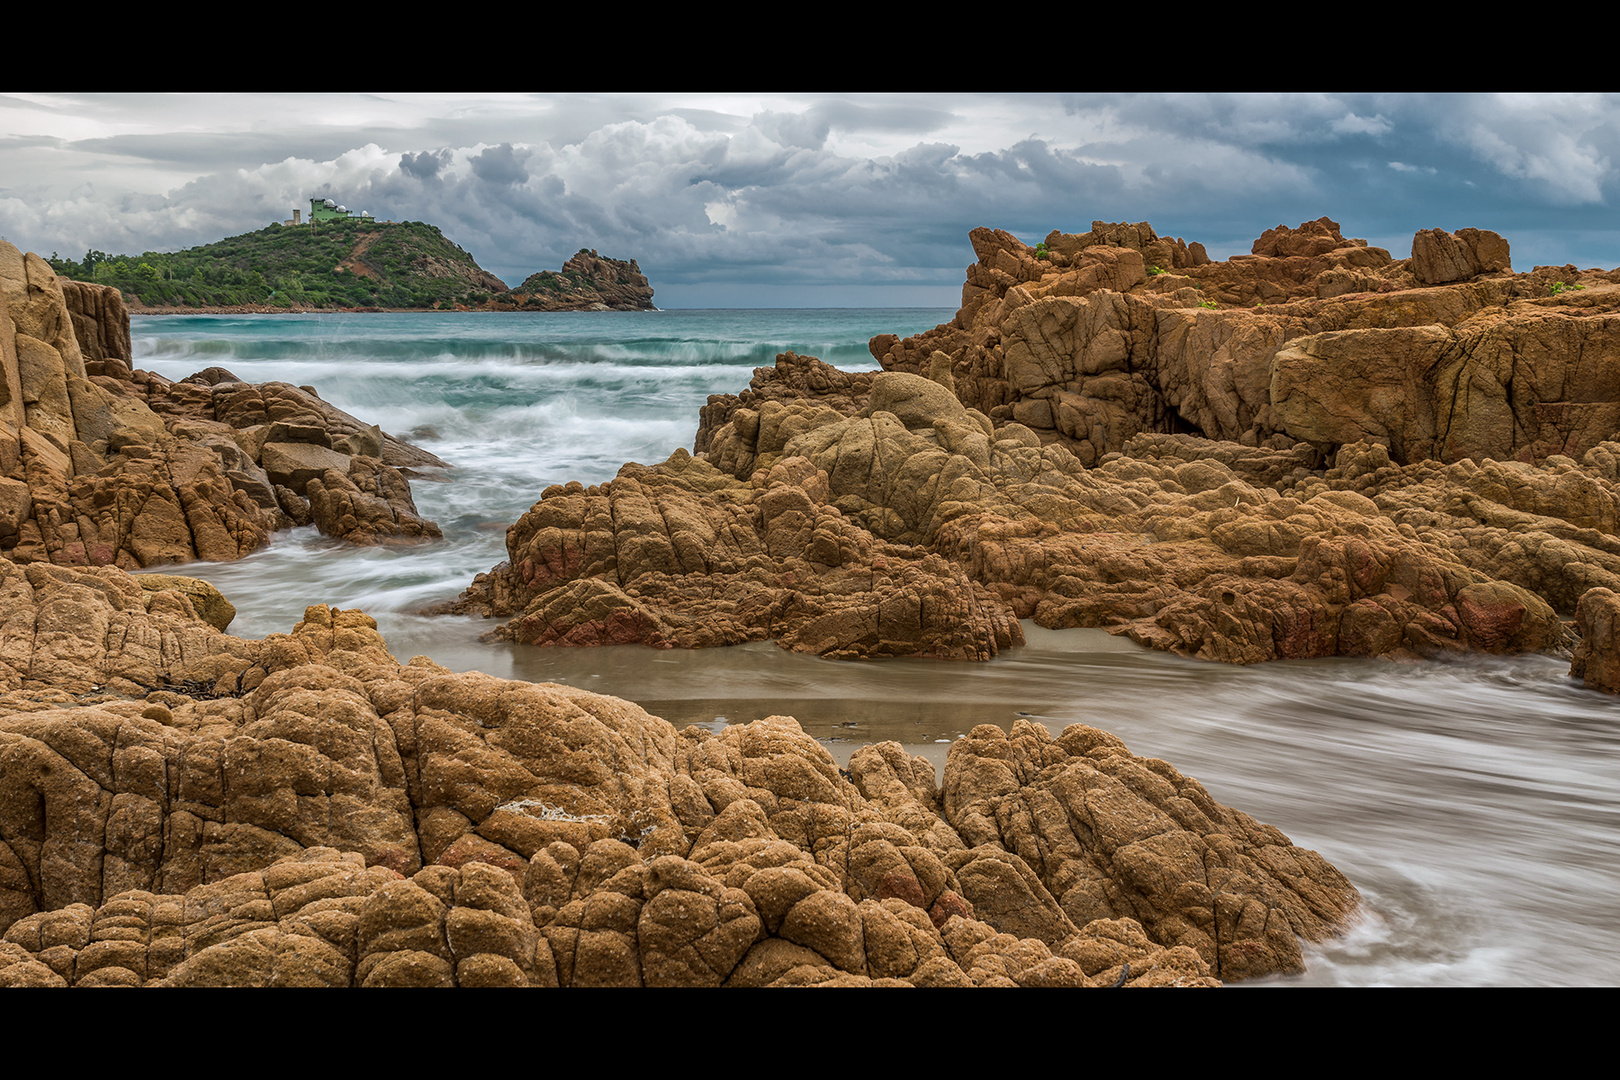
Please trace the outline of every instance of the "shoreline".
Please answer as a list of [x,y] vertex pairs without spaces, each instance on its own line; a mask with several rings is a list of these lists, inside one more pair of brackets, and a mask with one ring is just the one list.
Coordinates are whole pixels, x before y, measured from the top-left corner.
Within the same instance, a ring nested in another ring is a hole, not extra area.
[[[1562,712],[1566,682],[1555,664],[1490,662],[1483,677],[1467,678],[1469,669],[1412,673],[1364,662],[1294,665],[1268,672],[1203,665],[1108,636],[1109,656],[1087,655],[1076,671],[1026,627],[1026,647],[992,666],[965,672],[928,660],[845,665],[761,645],[679,654],[634,646],[537,656],[506,647],[514,668],[550,666],[552,670],[508,673],[479,658],[490,675],[612,693],[679,727],[684,718],[722,739],[728,729],[786,712],[846,770],[864,740],[894,738],[911,758],[926,757],[937,779],[945,739],[988,722],[1007,730],[1022,720],[1054,730],[1076,722],[1109,730],[1136,753],[1167,761],[1206,785],[1212,797],[1278,827],[1297,844],[1320,852],[1372,897],[1381,916],[1402,926],[1444,927],[1452,881],[1476,879],[1482,865],[1493,868],[1490,820],[1504,811],[1464,784],[1443,789],[1443,798],[1413,805],[1411,774],[1463,779],[1441,759],[1429,759],[1369,795],[1361,781],[1437,740],[1448,757],[1461,745],[1485,762],[1552,751],[1561,740],[1541,732],[1534,749],[1514,739],[1505,719],[1482,728],[1458,705],[1491,693],[1490,713],[1517,721],[1546,707],[1529,687],[1557,694]],[[1536,955],[1529,971],[1512,965],[1523,940],[1495,927],[1521,924],[1542,910],[1510,864],[1486,922],[1492,949],[1488,964],[1474,959],[1480,933],[1454,934],[1420,952],[1399,935],[1380,940],[1373,960],[1358,957],[1367,940],[1312,956],[1301,982],[1357,982],[1453,979],[1478,983],[1545,979],[1549,965],[1566,978],[1601,980],[1613,972],[1579,957]],[[395,556],[363,554],[322,570],[290,543],[278,572],[267,553],[220,582],[226,593],[275,594],[274,580],[306,582],[304,593],[371,612],[393,656],[436,655],[410,636],[436,644],[449,635],[428,620],[379,612],[371,605],[417,583]],[[322,349],[322,359],[365,391],[373,406],[425,398],[412,388],[379,397],[346,357],[379,338],[380,323],[341,332],[364,345]],[[1520,829],[1558,854],[1522,877],[1562,874],[1578,861],[1549,840],[1569,823],[1538,818]],[[1445,836],[1444,844],[1406,847],[1408,821]],[[240,331],[193,328],[180,336],[210,339],[255,334],[248,318]],[[1366,712],[1321,714],[1321,698],[1365,703]],[[468,355],[488,353],[481,340],[506,332],[469,326]],[[1531,766],[1532,777],[1562,772],[1567,762],[1554,755]],[[1332,756],[1347,740],[1365,748],[1357,761]],[[1400,868],[1409,865],[1445,867],[1416,882]],[[1069,631],[1044,631],[1052,647],[1076,641]],[[1602,843],[1601,835],[1582,831],[1567,848]],[[1342,774],[1356,782],[1340,788],[1315,778]],[[1516,690],[1524,701],[1516,709],[1494,696]],[[1321,752],[1291,749],[1309,737],[1326,746]],[[1563,782],[1582,792],[1599,786],[1577,776]],[[1380,806],[1399,808],[1399,825],[1377,814]],[[1358,823],[1350,836],[1332,830],[1342,820]],[[284,634],[301,619],[294,614],[271,632]],[[333,553],[322,540],[305,533],[320,555]],[[626,449],[603,468],[638,457]],[[1355,734],[1333,737],[1335,719]],[[268,366],[280,360],[243,348]],[[481,508],[464,519],[495,520]],[[327,384],[313,372],[296,381]],[[236,364],[211,352],[208,363]],[[469,639],[488,624],[467,625]],[[614,412],[645,417],[621,404]],[[836,673],[836,687],[817,686]],[[526,441],[533,458],[544,450]]]
[[655,307],[627,309],[596,308],[523,309],[515,307],[495,307],[439,309],[433,308],[395,308],[373,307],[354,308],[272,307],[264,305],[235,305],[208,307],[176,307],[172,306],[150,307],[131,304],[126,300],[125,305],[129,315],[249,315],[348,314],[441,314],[486,313],[538,314],[594,312],[658,312],[663,310]]

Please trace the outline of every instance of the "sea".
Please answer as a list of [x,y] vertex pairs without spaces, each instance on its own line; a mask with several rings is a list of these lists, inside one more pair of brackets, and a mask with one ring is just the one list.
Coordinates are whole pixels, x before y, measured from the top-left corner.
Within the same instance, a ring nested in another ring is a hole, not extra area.
[[863,744],[894,739],[942,768],[950,743],[978,724],[1034,719],[1056,732],[1077,721],[1113,732],[1137,754],[1161,758],[1201,781],[1215,798],[1274,826],[1339,867],[1362,892],[1366,915],[1341,938],[1307,950],[1307,972],[1259,985],[1606,985],[1620,983],[1620,700],[1579,688],[1557,657],[1477,658],[1417,664],[1342,658],[1235,667],[1152,652],[1098,630],[1047,631],[1026,622],[1027,643],[981,665],[909,658],[847,663],[789,653],[768,642],[714,650],[548,649],[479,642],[487,621],[414,613],[456,595],[477,575],[505,559],[505,531],[552,483],[607,481],[624,462],[656,463],[691,443],[707,396],[744,389],[754,371],[789,349],[852,371],[876,368],[866,342],[877,333],[915,334],[952,318],[951,309],[751,309],[565,313],[453,313],[134,316],[134,364],[174,379],[217,365],[245,380],[313,385],[322,399],[436,454],[452,466],[441,478],[412,481],[418,509],[443,527],[444,541],[408,549],[358,548],[323,538],[312,527],[279,534],[268,548],[234,563],[188,565],[184,572],[215,582],[239,611],[230,633],[251,638],[290,630],[310,603],[362,609],[374,616],[398,660],[424,654],[451,669],[574,686],[629,699],[677,725],[723,726],[791,714],[843,764]]

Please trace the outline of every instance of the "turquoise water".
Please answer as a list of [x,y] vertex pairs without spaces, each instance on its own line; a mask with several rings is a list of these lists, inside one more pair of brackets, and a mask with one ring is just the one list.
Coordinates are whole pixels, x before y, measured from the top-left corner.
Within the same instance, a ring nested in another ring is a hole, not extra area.
[[1362,889],[1370,917],[1345,939],[1311,953],[1309,972],[1284,983],[1590,985],[1620,982],[1620,704],[1570,683],[1566,662],[1542,656],[1409,666],[1362,660],[1323,660],[1233,668],[1148,652],[1097,631],[1048,632],[1026,625],[1031,643],[980,666],[918,660],[849,664],[786,653],[768,643],[689,653],[645,649],[549,650],[479,644],[480,621],[412,615],[425,604],[454,597],[475,575],[505,558],[504,531],[551,483],[610,479],[624,461],[657,462],[691,441],[708,394],[741,390],[755,369],[789,348],[853,370],[874,368],[865,342],[876,333],[916,334],[953,316],[945,309],[135,317],[135,364],[175,379],[217,364],[248,380],[314,385],[325,400],[434,452],[453,466],[442,480],[412,483],[418,506],[445,529],[444,542],[406,550],[355,549],[297,529],[244,561],[187,567],[219,585],[240,610],[231,632],[250,637],[289,630],[310,602],[362,608],[376,617],[397,658],[428,654],[450,668],[571,684],[632,699],[677,724],[747,722],[776,712],[794,715],[842,761],[862,743],[893,738],[940,764],[951,740],[982,722],[1010,725],[1021,714],[1059,730],[1077,720],[1115,732],[1137,753],[1164,758],[1202,781],[1217,799],[1243,809],[1325,855]]
[[[875,367],[866,343],[877,333],[919,333],[953,317],[947,309],[810,309],[641,312],[333,314],[253,316],[137,316],[131,320],[135,364],[175,380],[214,365],[252,382],[281,381],[314,387],[324,400],[436,454],[453,468],[412,484],[417,507],[445,530],[444,543],[402,550],[360,549],[326,540],[310,528],[292,531],[246,561],[196,571],[226,587],[240,613],[231,631],[247,637],[287,630],[310,602],[362,608],[378,618],[399,656],[427,653],[455,668],[488,668],[488,648],[473,642],[482,625],[448,631],[448,620],[417,617],[412,612],[455,596],[478,574],[505,559],[504,532],[553,483],[609,480],[625,462],[657,463],[679,447],[692,448],[699,409],[711,394],[737,391],[782,351],[805,353],[852,371]],[[447,659],[451,646],[468,651]]]
[[871,336],[898,328],[912,334],[952,318],[947,309],[828,309],[792,311],[683,311],[618,313],[443,313],[250,316],[146,316],[133,319],[136,365],[176,379],[215,364],[253,382],[276,380],[316,387],[323,398],[458,465],[456,492],[448,501],[423,493],[446,529],[487,519],[515,520],[551,482],[607,480],[625,461],[659,462],[678,446],[691,447],[699,408],[711,395],[745,387],[754,368],[772,365],[778,352],[795,351],[853,371],[876,366],[866,346]]

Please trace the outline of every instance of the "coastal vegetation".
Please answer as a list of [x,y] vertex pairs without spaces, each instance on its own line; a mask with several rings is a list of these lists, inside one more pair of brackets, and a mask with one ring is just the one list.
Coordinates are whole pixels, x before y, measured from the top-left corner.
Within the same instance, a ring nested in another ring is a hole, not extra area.
[[254,232],[171,253],[150,251],[137,255],[113,255],[90,248],[80,262],[53,254],[48,262],[61,277],[117,287],[128,303],[148,307],[212,307],[261,306],[273,308],[445,308],[475,306],[506,290],[504,283],[479,267],[471,255],[444,236],[438,227],[422,222],[393,223],[359,219],[302,226],[271,225]]

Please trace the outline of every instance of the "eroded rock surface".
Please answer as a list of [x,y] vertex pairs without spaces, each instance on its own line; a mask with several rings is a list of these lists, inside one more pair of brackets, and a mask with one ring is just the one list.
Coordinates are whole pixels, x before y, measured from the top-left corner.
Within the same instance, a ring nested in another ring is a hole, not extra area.
[[1015,617],[1050,627],[1104,626],[1154,647],[1231,663],[1336,655],[1432,656],[1463,650],[1506,652],[1561,648],[1576,600],[1595,584],[1620,588],[1613,467],[1620,444],[1600,443],[1579,462],[1556,455],[1541,462],[1395,463],[1381,444],[1351,443],[1326,461],[1313,445],[1275,437],[1259,448],[1176,435],[1139,435],[1107,461],[1087,470],[1067,447],[1015,422],[996,427],[929,379],[883,372],[872,381],[866,405],[850,416],[811,400],[737,408],[699,459],[680,452],[656,467],[627,466],[610,485],[555,487],[508,533],[509,561],[475,582],[458,609],[503,617],[502,637],[539,644],[718,645],[770,636],[786,646],[838,657],[907,652],[973,659],[1018,640]]
[[292,633],[247,642],[201,622],[184,591],[147,591],[118,569],[0,565],[8,615],[0,633],[0,985],[867,985],[1194,985],[1300,967],[1299,942],[1329,935],[1356,912],[1356,891],[1322,859],[1211,799],[1196,782],[1092,729],[1075,726],[1058,738],[1023,722],[1010,734],[982,725],[952,750],[942,787],[929,764],[891,743],[861,749],[845,772],[787,716],[723,730],[676,729],[630,703],[565,687],[451,673],[423,658],[397,664],[366,615],[313,606]]
[[961,309],[952,322],[912,338],[874,337],[870,350],[886,369],[928,374],[936,352],[946,355],[960,399],[1001,423],[1015,419],[1048,440],[1064,442],[1088,468],[1141,433],[1188,433],[1255,446],[1276,435],[1313,442],[1325,451],[1366,438],[1386,444],[1399,462],[1485,456],[1533,461],[1557,453],[1576,458],[1620,429],[1620,290],[1606,273],[1548,267],[1513,275],[1506,240],[1478,229],[1418,232],[1410,260],[1344,237],[1327,218],[1292,229],[1280,225],[1256,241],[1253,254],[1218,263],[1194,257],[1187,245],[1157,237],[1151,226],[1094,224],[1092,233],[1047,236],[1047,260],[1006,232],[977,229],[971,237],[979,261],[969,269]]
[[15,561],[47,561],[64,565],[116,565],[129,569],[195,561],[232,560],[264,546],[273,530],[314,521],[323,532],[362,544],[414,542],[441,536],[437,526],[417,515],[402,468],[445,464],[320,401],[311,390],[281,384],[249,385],[217,367],[178,383],[130,367],[129,318],[115,289],[59,280],[42,259],[0,242],[0,554]]
[[1585,686],[1613,694],[1620,694],[1620,593],[1603,586],[1596,586],[1583,595],[1577,606],[1575,620],[1581,636],[1580,644],[1575,649],[1570,672],[1571,677],[1580,679]]
[[478,578],[453,609],[508,619],[497,635],[531,645],[589,645],[637,642],[658,646],[705,647],[773,638],[789,649],[847,658],[906,654],[983,660],[1024,638],[1010,611],[958,567],[935,555],[879,537],[839,509],[827,471],[804,457],[787,458],[743,481],[681,451],[657,468],[627,466],[610,482],[586,488],[576,483],[554,486],[507,534],[511,561]]
[[[884,372],[849,373],[789,352],[738,395],[716,395],[703,410],[693,459],[681,451],[657,467],[628,466],[610,486],[552,489],[508,535],[509,561],[476,581],[457,608],[506,619],[501,636],[547,644],[607,640],[702,646],[763,637],[837,657],[902,651],[969,658],[994,652],[962,641],[1005,643],[996,609],[1052,627],[1102,626],[1156,648],[1230,663],[1335,655],[1418,658],[1463,651],[1565,650],[1579,599],[1592,588],[1618,589],[1620,290],[1608,273],[1546,267],[1515,276],[1502,237],[1478,230],[1420,232],[1408,261],[1344,236],[1328,218],[1262,235],[1250,256],[1212,263],[1199,245],[1157,236],[1150,226],[1096,223],[1089,234],[1051,234],[1041,255],[1004,232],[976,229],[963,306],[954,321],[911,339],[873,338]],[[929,571],[917,617],[873,651],[869,621],[825,619],[828,592],[883,608],[897,564]],[[596,611],[582,630],[568,612]],[[947,629],[925,618],[950,609]]]

